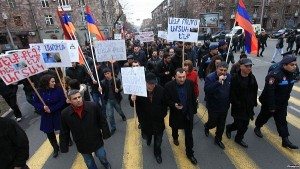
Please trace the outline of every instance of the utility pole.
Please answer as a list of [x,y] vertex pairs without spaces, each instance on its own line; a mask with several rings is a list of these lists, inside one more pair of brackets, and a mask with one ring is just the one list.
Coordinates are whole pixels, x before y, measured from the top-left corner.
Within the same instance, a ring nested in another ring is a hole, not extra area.
[[265,0],[261,0],[263,1],[262,4],[262,8],[261,12],[260,23],[262,27],[263,24],[264,12],[265,4]]
[[32,4],[30,0],[28,0],[29,8],[30,8],[30,12],[34,21],[35,27],[37,34],[38,38],[40,41],[41,43],[42,41],[42,37],[41,39],[40,33],[38,27],[37,20],[36,22],[36,17],[33,10]]

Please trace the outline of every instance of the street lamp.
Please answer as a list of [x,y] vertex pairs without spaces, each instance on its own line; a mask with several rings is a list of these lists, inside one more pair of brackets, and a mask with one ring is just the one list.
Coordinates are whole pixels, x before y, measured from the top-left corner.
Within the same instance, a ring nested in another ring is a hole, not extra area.
[[3,22],[6,28],[6,30],[8,34],[11,44],[13,48],[13,49],[17,49],[17,48],[14,43],[13,40],[12,36],[11,35],[10,31],[7,24],[8,17],[6,13],[4,12],[2,12],[2,14]]

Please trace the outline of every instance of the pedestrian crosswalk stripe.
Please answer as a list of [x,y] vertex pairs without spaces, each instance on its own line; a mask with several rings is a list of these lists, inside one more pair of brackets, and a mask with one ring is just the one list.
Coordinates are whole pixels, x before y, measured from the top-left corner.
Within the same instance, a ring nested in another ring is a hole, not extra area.
[[172,131],[171,127],[169,127],[169,112],[168,114],[163,121],[165,121],[166,131],[168,137],[169,143],[173,152],[177,166],[180,169],[195,169],[200,167],[198,165],[196,166],[191,163],[188,159],[185,153],[185,145],[184,134],[180,129],[179,131],[179,135],[178,139],[180,144],[178,145],[180,146],[176,146],[173,144]]
[[289,102],[297,106],[300,106],[300,100],[292,96],[291,96],[289,100]]
[[[299,129],[300,129],[300,118],[288,112],[287,113],[287,120],[290,124]],[[258,100],[258,105],[261,106],[261,104]]]
[[[224,151],[228,157],[231,161],[234,166],[238,169],[250,168],[253,169],[258,169],[259,167],[248,155],[244,150],[233,141],[225,137],[223,137],[224,142],[226,143]],[[204,123],[206,123],[208,119],[208,115],[203,115],[203,113],[207,113],[207,110],[204,105],[200,104],[199,105],[197,115],[201,120]],[[214,130],[210,130],[210,134],[214,136]]]
[[[27,164],[28,165],[30,169],[42,169],[44,165],[48,159],[51,155],[53,151],[53,149],[48,139],[46,139],[42,145],[39,148],[28,161]],[[58,134],[57,137],[56,135],[57,139],[58,139]]]
[[137,122],[136,124],[137,119],[135,118],[131,119],[128,119],[127,122],[126,134],[125,141],[123,159],[123,164],[122,168],[125,169],[142,169],[143,167],[143,157],[142,150],[141,137],[141,133],[137,126]]
[[300,93],[300,87],[294,85],[293,88],[293,90]]
[[87,169],[87,167],[81,154],[79,153],[78,153],[75,159],[75,160],[72,165],[71,169]]
[[[265,124],[261,129],[262,132],[267,141],[275,147],[279,152],[285,156],[291,161],[295,164],[299,164],[300,160],[300,152],[296,150],[292,150],[287,148],[282,147],[280,137],[269,129]],[[254,122],[250,122],[250,125],[253,129],[255,126]]]

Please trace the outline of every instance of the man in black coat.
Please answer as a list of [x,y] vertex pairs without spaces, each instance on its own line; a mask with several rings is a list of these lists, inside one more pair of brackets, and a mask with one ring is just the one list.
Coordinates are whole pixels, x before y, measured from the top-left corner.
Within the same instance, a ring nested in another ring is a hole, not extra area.
[[0,151],[1,149],[0,158],[0,168],[7,169],[27,169],[26,161],[28,160],[29,156],[29,142],[26,134],[24,130],[14,121],[10,119],[0,117]]
[[15,118],[17,122],[21,121],[22,117],[22,114],[17,103],[17,94],[18,86],[19,85],[15,84],[6,85],[4,81],[0,78],[0,94],[4,99],[6,102],[12,109],[15,116]]
[[81,153],[88,168],[97,168],[92,155],[93,151],[103,165],[107,169],[111,168],[109,163],[106,157],[106,153],[103,145],[104,145],[103,139],[106,139],[110,137],[110,133],[109,128],[107,122],[105,118],[101,112],[101,108],[96,103],[87,101],[88,102],[83,102],[83,100],[79,90],[70,90],[68,93],[68,98],[71,105],[66,108],[62,111],[61,120],[60,140],[60,144],[61,152],[64,153],[68,152],[70,132],[71,131],[73,138],[77,148],[78,152]]
[[148,73],[146,76],[147,93],[147,97],[143,97],[132,95],[131,98],[131,106],[134,100],[136,103],[136,111],[139,113],[140,117],[141,130],[143,134],[145,134],[147,141],[147,145],[151,144],[152,135],[154,135],[154,153],[157,163],[162,163],[161,152],[161,147],[163,132],[165,128],[164,119],[167,113],[167,106],[164,100],[164,88],[157,84],[157,79],[154,73]]
[[292,55],[283,57],[281,62],[280,67],[274,69],[273,71],[269,72],[265,79],[265,85],[261,95],[260,94],[259,100],[262,104],[260,112],[255,122],[255,127],[254,131],[257,136],[261,138],[263,137],[260,128],[272,117],[274,117],[275,123],[280,137],[282,137],[282,146],[287,148],[294,149],[298,149],[298,147],[290,142],[288,138],[289,134],[286,117],[287,115],[287,111],[288,101],[290,97],[291,92],[295,82],[297,81],[296,77],[294,73],[297,69],[297,64],[296,57]]
[[178,68],[175,72],[175,80],[168,82],[165,86],[165,98],[169,107],[170,107],[170,111],[169,124],[172,129],[172,135],[174,144],[178,146],[179,145],[178,138],[178,129],[184,129],[185,134],[185,138],[186,154],[189,160],[195,165],[197,164],[197,160],[194,156],[193,145],[193,137],[192,133],[193,127],[193,117],[197,112],[197,99],[194,92],[194,87],[192,81],[186,79],[186,72],[182,68]]
[[254,112],[253,110],[256,105],[257,107],[257,95],[258,87],[257,82],[255,77],[252,73],[252,60],[245,58],[240,60],[240,71],[232,77],[231,84],[230,97],[232,106],[231,107],[231,114],[234,119],[233,123],[226,126],[226,135],[230,140],[231,136],[231,132],[237,130],[237,133],[235,137],[235,142],[244,147],[247,148],[248,146],[243,140],[245,134],[247,130],[250,119],[253,120]]
[[159,81],[161,86],[165,86],[166,83],[172,80],[172,77],[174,77],[175,69],[171,61],[171,57],[169,53],[164,53],[163,59],[158,65],[158,71]]
[[205,82],[204,89],[206,97],[206,106],[208,110],[208,119],[207,124],[206,122],[204,126],[205,130],[205,134],[208,138],[209,134],[209,129],[216,128],[215,144],[217,144],[220,148],[225,149],[225,147],[223,143],[222,142],[222,136],[224,131],[226,118],[227,117],[227,113],[230,106],[230,85],[231,77],[229,73],[227,73],[228,68],[228,64],[224,61],[223,61],[217,65],[217,70],[206,77]]

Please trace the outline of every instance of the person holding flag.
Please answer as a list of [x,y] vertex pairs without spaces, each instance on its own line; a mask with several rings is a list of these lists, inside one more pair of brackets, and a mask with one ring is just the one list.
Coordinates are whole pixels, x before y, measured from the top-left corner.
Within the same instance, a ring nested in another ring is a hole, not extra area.
[[[245,48],[247,53],[256,55],[258,50],[258,41],[256,37],[256,35],[253,29],[252,24],[250,20],[250,17],[247,11],[244,3],[243,0],[239,0],[238,6],[237,8],[237,12],[235,16],[235,22],[234,26],[236,26],[236,23],[244,29],[245,33]],[[230,48],[231,48],[232,39],[231,37],[230,44],[230,45],[228,49],[226,61],[227,61],[229,53]]]

